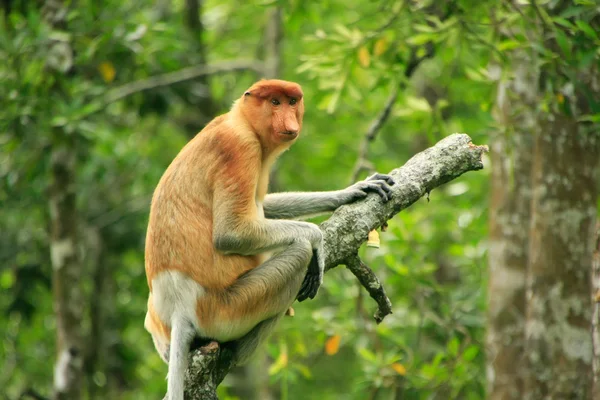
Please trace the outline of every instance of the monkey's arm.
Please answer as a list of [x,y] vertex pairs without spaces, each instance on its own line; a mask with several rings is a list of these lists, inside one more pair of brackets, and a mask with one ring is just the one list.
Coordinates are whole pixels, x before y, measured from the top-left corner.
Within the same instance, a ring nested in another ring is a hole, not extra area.
[[314,297],[322,281],[324,266],[324,255],[322,249],[322,234],[317,225],[306,222],[287,220],[274,220],[259,218],[255,197],[256,190],[258,183],[258,173],[254,172],[260,170],[260,154],[254,154],[251,147],[249,152],[236,152],[237,156],[227,158],[221,177],[213,183],[213,243],[216,250],[226,254],[254,255],[277,249],[287,250],[291,246],[301,241],[309,242],[313,253],[313,258],[310,263],[309,277],[302,286],[302,298]]
[[232,218],[228,223],[222,224],[216,221],[213,231],[213,240],[215,248],[225,254],[255,255],[288,246],[299,239],[307,239],[315,250],[321,247],[322,235],[317,225],[308,222],[285,220],[272,220],[264,219],[249,220],[242,218]]
[[369,192],[377,192],[386,202],[389,198],[390,186],[395,183],[391,176],[383,174],[376,174],[363,181],[358,182],[351,186],[342,190],[326,192],[306,192],[300,193],[296,192],[267,194],[263,205],[266,218],[277,219],[282,219],[305,218],[318,215],[323,213],[332,212],[342,205],[351,203],[359,199],[366,197]]
[[227,254],[253,255],[277,249],[284,249],[282,254],[286,254],[288,249],[300,242],[308,242],[312,250],[312,256],[297,299],[302,301],[308,298],[314,298],[323,280],[324,268],[324,259],[322,234],[317,225],[307,222],[283,220],[253,219],[240,215],[235,215],[236,207],[231,207],[224,204],[219,207],[220,213],[229,214],[227,218],[214,218],[213,235],[214,246],[218,251]]

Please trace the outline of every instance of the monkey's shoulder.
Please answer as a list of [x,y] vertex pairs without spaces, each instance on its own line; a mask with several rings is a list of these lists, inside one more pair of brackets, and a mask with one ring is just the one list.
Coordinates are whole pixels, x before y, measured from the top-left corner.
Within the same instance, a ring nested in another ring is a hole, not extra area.
[[243,159],[260,157],[261,149],[260,142],[254,133],[250,131],[246,128],[238,124],[233,120],[226,115],[218,117],[219,121],[214,121],[210,123],[198,137],[199,152],[219,155],[230,161],[232,157],[241,161]]
[[205,132],[208,132],[214,129],[223,124],[223,122],[227,119],[228,115],[228,113],[227,113],[220,115],[211,120],[203,129],[201,132],[201,134]]

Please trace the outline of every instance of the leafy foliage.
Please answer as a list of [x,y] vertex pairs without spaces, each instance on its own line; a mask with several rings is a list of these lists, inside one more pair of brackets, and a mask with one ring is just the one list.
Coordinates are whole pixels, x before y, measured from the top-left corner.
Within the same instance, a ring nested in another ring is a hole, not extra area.
[[[0,307],[6,316],[0,319],[0,384],[8,398],[16,398],[29,387],[47,395],[51,392],[54,333],[47,227],[48,154],[53,128],[60,127],[75,137],[78,151],[77,192],[89,314],[85,330],[91,336],[99,323],[98,355],[90,350],[89,392],[104,398],[156,398],[165,391],[164,367],[143,327],[147,289],[143,266],[143,245],[150,195],[165,168],[192,133],[185,126],[199,114],[194,102],[208,88],[195,80],[138,93],[113,103],[105,101],[107,93],[120,85],[200,63],[195,36],[182,24],[183,2],[98,2],[83,0],[70,10],[66,31],[49,28],[35,4],[20,5],[0,19],[0,92],[5,93],[0,110],[0,233]],[[492,127],[493,78],[487,70],[492,63],[503,63],[503,51],[516,48],[535,53],[553,72],[546,81],[547,100],[540,109],[572,108],[572,95],[577,74],[600,60],[596,3],[580,0],[566,6],[556,17],[547,14],[543,5],[519,9],[498,2],[465,0],[446,2],[299,1],[251,3],[207,0],[201,17],[206,30],[202,38],[210,61],[260,57],[268,13],[275,5],[284,9],[283,78],[302,83],[308,103],[303,137],[277,164],[277,185],[284,190],[331,190],[348,185],[362,138],[395,84],[403,87],[391,117],[369,149],[369,161],[383,173],[408,160],[409,156],[453,132],[468,132],[476,143],[485,143]],[[344,267],[329,274],[317,300],[297,306],[295,318],[286,318],[268,345],[270,389],[287,399],[372,398],[484,398],[483,338],[485,322],[487,172],[469,175],[439,190],[390,222],[379,249],[363,249],[363,258],[383,281],[394,306],[394,313],[377,326],[371,317],[374,306]],[[252,71],[217,75],[210,78],[210,94],[221,113],[258,77]],[[529,39],[531,13],[542,13],[544,26],[536,27],[547,41]],[[585,121],[600,120],[598,101],[590,96]],[[409,78],[405,75],[413,60],[430,55]],[[63,79],[48,71],[73,67],[75,72]],[[231,398],[233,382],[227,381],[221,389],[223,398]],[[56,96],[55,80],[62,79],[66,94]]]

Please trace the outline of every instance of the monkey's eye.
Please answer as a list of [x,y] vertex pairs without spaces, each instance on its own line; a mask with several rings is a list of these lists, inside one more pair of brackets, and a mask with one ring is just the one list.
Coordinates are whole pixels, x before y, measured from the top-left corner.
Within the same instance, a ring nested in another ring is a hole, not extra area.
[[289,102],[290,105],[295,105],[297,103],[297,99],[295,98],[291,98]]
[[272,104],[276,106],[279,105],[280,105],[280,103],[278,99],[274,98],[271,101]]

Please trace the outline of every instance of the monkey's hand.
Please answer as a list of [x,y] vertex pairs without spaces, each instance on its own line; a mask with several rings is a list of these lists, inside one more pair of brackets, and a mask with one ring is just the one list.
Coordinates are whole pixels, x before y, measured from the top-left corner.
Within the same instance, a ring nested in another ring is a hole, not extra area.
[[363,181],[358,182],[341,191],[344,197],[343,200],[343,204],[348,204],[359,199],[365,198],[370,192],[375,192],[386,202],[389,200],[391,191],[391,186],[395,184],[394,180],[390,175],[376,173]]
[[315,225],[317,235],[312,239],[313,253],[307,269],[307,271],[299,292],[296,299],[301,302],[308,298],[313,299],[316,295],[323,281],[324,269],[324,260],[323,241],[322,234],[319,228]]
[[313,255],[310,261],[307,272],[297,297],[298,302],[302,302],[308,298],[313,299],[316,295],[321,284],[322,285],[324,269],[320,265],[322,257],[322,249],[313,249]]

